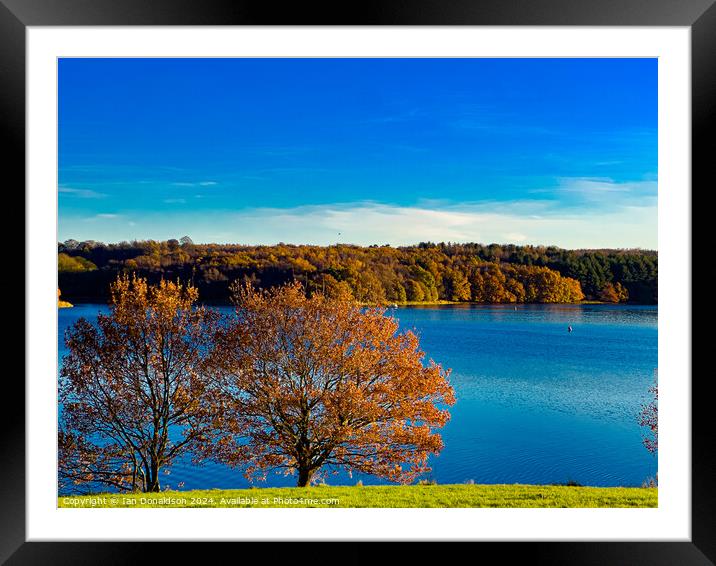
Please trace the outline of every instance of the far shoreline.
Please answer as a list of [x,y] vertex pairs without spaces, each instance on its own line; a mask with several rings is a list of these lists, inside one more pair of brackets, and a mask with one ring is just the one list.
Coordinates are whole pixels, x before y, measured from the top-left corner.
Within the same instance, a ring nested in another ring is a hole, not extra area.
[[[595,305],[628,306],[653,306],[658,307],[658,303],[648,303],[624,302],[617,303],[594,300],[588,300],[570,303],[568,302],[548,302],[492,303],[468,301],[458,301],[438,300],[440,301],[418,302],[414,301],[400,302],[394,302],[386,304],[364,303],[356,303],[362,307],[374,307],[390,309],[397,305],[398,308],[403,307],[412,307],[457,306],[461,305],[470,306],[503,306],[507,307],[534,306],[545,306],[549,305],[560,306],[586,306]],[[83,297],[72,298],[71,306],[90,305],[109,305],[109,302],[98,297],[95,298]],[[201,301],[200,299],[199,304],[203,306],[220,307],[231,307],[235,305],[229,301]]]

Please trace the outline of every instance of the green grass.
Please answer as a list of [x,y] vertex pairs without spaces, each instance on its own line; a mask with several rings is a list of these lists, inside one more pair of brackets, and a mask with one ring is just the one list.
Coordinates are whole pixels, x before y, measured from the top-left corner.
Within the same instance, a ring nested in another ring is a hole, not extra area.
[[109,494],[58,498],[59,507],[73,508],[84,507],[321,507],[327,508],[344,507],[442,507],[486,507],[509,508],[544,507],[658,507],[657,488],[611,488],[522,485],[466,485],[363,486],[319,486],[307,488],[261,488],[225,490],[169,491],[152,494]]

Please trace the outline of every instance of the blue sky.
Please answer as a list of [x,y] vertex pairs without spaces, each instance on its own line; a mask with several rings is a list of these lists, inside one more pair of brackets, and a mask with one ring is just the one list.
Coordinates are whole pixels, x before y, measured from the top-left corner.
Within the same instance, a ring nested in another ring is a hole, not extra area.
[[60,59],[59,64],[59,239],[114,241],[190,237],[196,242],[405,244],[434,241],[552,244],[564,247],[657,247],[657,59]]

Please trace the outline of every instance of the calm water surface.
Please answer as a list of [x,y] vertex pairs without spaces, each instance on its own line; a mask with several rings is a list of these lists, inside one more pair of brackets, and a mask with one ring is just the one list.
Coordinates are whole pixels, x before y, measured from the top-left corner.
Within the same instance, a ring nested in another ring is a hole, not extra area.
[[[562,483],[572,480],[585,485],[605,486],[638,485],[657,472],[657,460],[641,445],[642,432],[636,421],[641,403],[647,400],[657,363],[657,306],[612,305],[535,305],[501,306],[458,305],[402,308],[392,311],[403,328],[416,331],[429,358],[453,370],[450,378],[458,396],[451,420],[442,432],[445,448],[439,456],[431,459],[432,472],[426,476],[440,483]],[[162,483],[176,489],[182,481],[184,489],[245,487],[249,484],[238,471],[214,463],[197,467],[186,461],[175,464]],[[102,305],[80,305],[59,311],[59,355],[64,356],[63,332],[79,317],[93,318],[108,308]],[[328,484],[383,483],[378,478],[342,474],[327,477]],[[295,479],[271,474],[264,486],[295,485]]]

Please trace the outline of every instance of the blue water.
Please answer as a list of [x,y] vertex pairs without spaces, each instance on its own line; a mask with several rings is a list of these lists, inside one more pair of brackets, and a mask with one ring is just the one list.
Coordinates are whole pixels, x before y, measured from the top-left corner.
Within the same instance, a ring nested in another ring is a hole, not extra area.
[[[415,330],[428,357],[452,370],[450,378],[458,397],[449,423],[442,431],[445,448],[439,456],[431,458],[432,471],[425,476],[440,483],[562,483],[572,480],[587,486],[637,486],[657,471],[657,460],[642,446],[642,431],[636,422],[640,406],[647,398],[657,365],[657,306],[604,305],[531,305],[509,306],[456,305],[428,307],[405,307],[392,311],[402,328]],[[196,466],[187,460],[175,464],[162,484],[184,489],[248,487],[240,471],[212,463]],[[62,339],[65,329],[81,316],[92,318],[107,308],[99,305],[81,305],[59,311],[60,357],[66,352]],[[385,483],[377,478],[342,473],[325,478],[328,484],[354,484],[359,478],[366,484]],[[295,479],[271,474],[262,486],[295,485]]]

